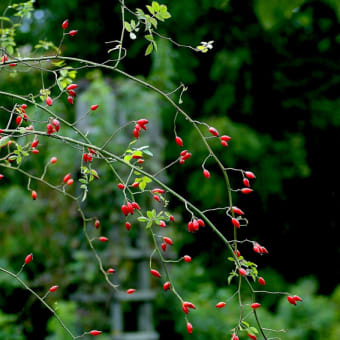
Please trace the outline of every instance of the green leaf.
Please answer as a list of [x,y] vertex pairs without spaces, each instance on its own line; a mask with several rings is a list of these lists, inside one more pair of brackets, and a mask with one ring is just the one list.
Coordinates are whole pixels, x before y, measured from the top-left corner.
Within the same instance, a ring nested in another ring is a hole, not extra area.
[[233,272],[228,276],[227,283],[228,281],[228,285],[230,285],[231,281],[233,278],[234,276],[235,278],[236,274],[237,273]]
[[158,2],[154,1],[152,3],[152,7],[157,13],[160,9],[160,7]]
[[143,216],[139,217],[136,219],[141,222],[145,222],[150,220],[149,219]]
[[145,39],[146,39],[151,42],[155,40],[154,39],[152,35],[145,35]]
[[145,56],[146,56],[152,53],[153,49],[153,45],[154,44],[150,43],[147,48],[145,52]]
[[230,261],[234,262],[236,260],[232,257],[228,257],[227,259]]
[[152,225],[152,221],[149,221],[147,225],[146,224],[146,229],[150,229]]
[[249,323],[245,321],[242,321],[240,322],[248,328],[249,327]]
[[154,18],[150,18],[150,20],[151,24],[155,27],[153,28],[157,28],[157,20]]
[[165,19],[171,18],[171,14],[168,12],[163,12],[165,13],[161,13],[162,17]]
[[132,158],[132,156],[131,155],[127,155],[124,157],[124,161],[129,163],[129,162]]
[[254,327],[249,327],[249,328],[253,333],[257,334],[258,332],[258,330]]
[[0,148],[8,144],[8,143],[10,139],[10,137],[8,136],[6,136],[0,139]]
[[167,12],[167,6],[162,4],[163,5],[160,5],[159,11],[163,13],[166,12]]
[[10,21],[10,19],[6,17],[0,17],[0,20],[5,21],[11,22]]
[[157,13],[156,16],[157,19],[163,22],[164,20],[162,13]]
[[154,15],[155,11],[153,7],[149,5],[146,5],[147,8],[152,15]]
[[133,31],[132,30],[130,23],[129,23],[126,21],[124,21],[124,25],[125,29],[129,32]]
[[147,211],[147,217],[150,219],[154,218],[153,217],[152,211]]

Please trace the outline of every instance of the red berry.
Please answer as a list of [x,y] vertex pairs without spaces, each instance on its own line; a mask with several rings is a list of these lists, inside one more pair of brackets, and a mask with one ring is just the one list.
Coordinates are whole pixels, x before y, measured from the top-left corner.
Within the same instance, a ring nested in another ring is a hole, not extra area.
[[21,116],[17,116],[16,119],[16,124],[19,125],[20,125],[21,121],[22,121],[22,117]]
[[18,65],[15,63],[10,63],[9,65],[10,67],[14,67]]
[[170,215],[169,218],[170,221],[173,222],[175,221],[174,216],[172,215]]
[[236,214],[240,215],[244,215],[244,212],[240,209],[238,207],[234,206],[233,208],[232,206],[232,211]]
[[197,222],[199,225],[199,226],[204,227],[205,227],[205,224],[203,220],[202,219],[198,219]]
[[219,134],[217,130],[213,127],[209,127],[209,132],[213,135],[217,137],[219,136]]
[[65,183],[71,178],[71,174],[69,172],[68,174],[64,176],[63,181]]
[[228,147],[228,143],[227,142],[222,140],[221,143],[222,146],[227,147]]
[[120,189],[123,190],[125,188],[124,184],[120,183],[116,186]]
[[39,140],[36,139],[32,142],[31,147],[33,148],[37,147],[39,143]]
[[39,150],[37,149],[32,149],[32,153],[37,154],[39,153]]
[[66,89],[67,91],[76,89],[77,87],[78,89],[78,85],[76,84],[71,84],[67,86]]
[[122,205],[121,208],[122,213],[126,216],[129,214],[129,211],[126,205]]
[[132,288],[129,289],[125,292],[128,294],[133,294],[136,290]]
[[226,303],[224,302],[220,302],[216,304],[216,308],[220,308],[218,309],[223,308],[226,306]]
[[187,332],[190,334],[192,334],[193,328],[192,324],[189,322],[187,322]]
[[246,177],[250,179],[255,179],[256,177],[254,173],[250,171],[246,171],[245,174]]
[[296,299],[295,301],[294,297],[290,296],[287,296],[287,299],[290,304],[296,305]]
[[131,228],[131,223],[127,222],[125,223],[125,227],[129,232]]
[[99,236],[99,241],[103,242],[107,242],[109,239],[107,237],[101,236],[100,238]]
[[8,59],[8,58],[6,54],[4,54],[1,58],[1,62],[3,63],[7,61]]
[[240,224],[238,220],[239,219],[233,218],[232,219],[232,223],[236,228],[240,228]]
[[31,193],[32,199],[35,200],[37,199],[37,192],[33,190]]
[[73,97],[72,96],[68,96],[67,99],[67,101],[71,104],[73,104]]
[[231,140],[231,137],[227,136],[228,135],[224,135],[220,137],[221,141],[223,141],[227,142]]
[[52,123],[56,131],[59,131],[60,127],[60,123],[57,119],[53,119]]
[[163,228],[167,227],[166,226],[166,223],[162,220],[161,219],[159,226]]
[[54,101],[50,98],[52,97],[47,96],[47,97],[45,101],[48,106],[52,106],[53,102]]
[[203,169],[203,174],[205,178],[210,178],[210,172],[209,171],[205,169],[204,171]]
[[139,186],[139,182],[134,182],[132,185],[133,188],[137,188]]
[[189,255],[185,255],[184,257],[184,261],[188,263],[190,263],[192,260],[190,256]]
[[256,335],[255,335],[248,333],[248,337],[253,340],[256,340],[257,339]]
[[237,250],[235,250],[234,253],[237,257],[240,257],[241,255],[239,251]]
[[141,119],[137,121],[137,124],[142,128],[145,130],[146,130],[146,129],[145,125],[148,124],[148,120],[146,119]]
[[183,147],[183,141],[180,137],[176,136],[175,140],[178,146]]
[[102,331],[96,330],[92,330],[88,333],[93,336],[95,336],[99,335],[103,332]]
[[107,271],[107,273],[112,274],[115,272],[115,269],[111,268],[110,267]]
[[66,19],[62,24],[62,29],[64,30],[68,27],[69,23],[70,22]]
[[2,174],[0,174],[0,179],[1,181],[4,177],[4,175]]
[[137,162],[139,164],[143,164],[144,162],[144,160],[142,159],[138,159]]
[[154,195],[153,197],[156,201],[160,202],[160,197],[158,195]]
[[57,157],[52,157],[50,161],[51,164],[55,164],[57,161]]
[[135,129],[133,130],[133,134],[135,138],[139,138],[139,130]]
[[264,278],[260,277],[259,277],[258,279],[258,283],[263,286],[267,283],[265,281]]
[[256,309],[260,307],[261,305],[262,304],[256,302],[252,304],[251,303],[251,307],[252,309]]
[[303,301],[302,298],[296,295],[294,295],[293,298],[295,301]]
[[234,333],[233,332],[232,339],[230,340],[239,340],[239,337]]
[[250,187],[250,183],[248,179],[246,178],[243,179],[243,183],[246,187]]
[[161,277],[161,275],[157,270],[153,269],[151,269],[150,272],[154,277],[159,278]]
[[22,104],[21,106],[22,110],[25,110],[27,108],[27,104]]
[[164,242],[170,245],[173,245],[173,240],[172,242],[171,238],[167,237],[163,237]]
[[100,226],[100,222],[97,218],[94,223],[95,228],[98,229]]
[[132,203],[128,202],[126,205],[128,213],[132,214],[132,216],[134,212]]
[[94,111],[100,106],[96,104],[94,105],[93,105],[89,108],[93,111]]
[[69,179],[66,184],[69,186],[71,186],[74,182],[74,180],[73,179]]
[[30,263],[33,259],[33,254],[32,253],[28,255],[27,255],[24,261],[26,265],[27,264]]
[[78,30],[71,30],[68,34],[73,37],[74,36],[77,34]]
[[171,285],[172,284],[168,281],[169,282],[165,282],[163,285],[163,288],[165,291],[170,289]]
[[53,286],[48,290],[51,292],[55,292],[59,287],[56,285],[54,286]]
[[183,157],[182,155],[182,160],[184,160],[184,161],[190,158],[192,155],[191,153],[186,153]]
[[239,268],[239,274],[242,276],[246,276],[247,272],[246,271],[244,268]]
[[193,303],[185,301],[184,303],[183,301],[183,306],[187,307],[188,308],[196,309],[196,307]]
[[252,192],[253,190],[249,188],[242,188],[241,191],[243,194],[248,194]]
[[138,203],[134,202],[130,203],[132,204],[133,209],[140,210],[140,205],[139,207]]
[[53,124],[48,124],[46,125],[47,131],[48,132],[46,133],[51,134],[55,131],[53,126],[51,125]]
[[167,246],[167,244],[166,243],[162,243],[161,246],[162,249],[165,253]]
[[68,92],[70,96],[75,97],[76,97],[76,92],[73,90],[69,90]]
[[155,189],[154,190],[153,188],[152,193],[156,193],[163,194],[165,191],[163,189],[157,188]]

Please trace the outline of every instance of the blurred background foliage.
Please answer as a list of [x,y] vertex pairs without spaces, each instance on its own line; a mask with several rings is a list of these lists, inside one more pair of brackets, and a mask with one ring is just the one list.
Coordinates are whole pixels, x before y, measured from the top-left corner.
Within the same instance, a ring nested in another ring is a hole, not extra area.
[[[340,83],[340,2],[336,0],[309,1],[305,0],[173,0],[167,3],[173,18],[160,26],[160,32],[183,44],[196,46],[202,41],[214,40],[214,49],[206,54],[196,54],[186,48],[178,48],[163,40],[158,40],[159,52],[144,58],[145,39],[125,40],[128,53],[120,67],[169,93],[182,82],[189,88],[183,95],[183,108],[195,119],[204,121],[232,137],[228,150],[212,140],[214,149],[228,167],[238,167],[254,171],[257,175],[253,194],[244,198],[234,194],[235,203],[246,211],[250,226],[240,230],[240,238],[254,238],[269,249],[269,256],[256,258],[249,245],[241,245],[241,254],[257,262],[270,290],[290,291],[304,296],[304,303],[295,309],[279,296],[264,296],[260,313],[265,327],[290,330],[281,339],[317,340],[322,339],[338,340],[340,336],[339,246],[336,232],[339,221],[337,211],[340,201],[336,154],[339,147],[340,105],[338,90]],[[4,267],[17,272],[25,255],[34,250],[35,259],[22,276],[43,294],[53,283],[61,287],[50,300],[70,325],[79,330],[96,327],[107,331],[111,327],[102,315],[109,305],[81,304],[73,294],[108,294],[108,290],[86,245],[75,205],[38,183],[32,183],[40,198],[32,203],[25,179],[13,172],[5,171],[6,179],[0,186],[0,263]],[[146,170],[154,170],[178,157],[179,149],[174,142],[173,124],[174,110],[154,93],[108,71],[78,70],[76,81],[80,84],[77,108],[83,112],[94,102],[100,104],[100,111],[93,113],[84,124],[94,142],[101,144],[113,129],[137,118],[144,117],[150,120],[150,134],[144,134],[141,143],[148,145],[156,156],[147,160]],[[183,295],[200,307],[192,315],[196,339],[228,339],[228,329],[234,326],[238,308],[234,301],[223,311],[215,311],[215,303],[232,294],[234,287],[225,285],[229,268],[223,246],[207,228],[196,235],[185,233],[185,225],[190,217],[174,199],[169,203],[178,223],[169,233],[176,239],[175,250],[181,255],[188,253],[194,258],[192,263],[173,266],[172,273]],[[57,46],[62,33],[59,25],[67,17],[70,21],[70,28],[79,30],[77,37],[65,39],[62,54],[101,62],[108,58],[109,42],[118,38],[121,27],[119,1],[59,0],[35,0],[33,16],[24,20],[15,38],[22,56],[30,54],[39,40],[52,41]],[[35,339],[64,340],[64,334],[36,300],[13,281],[0,274],[0,338],[8,340]],[[202,182],[201,163],[207,155],[203,145],[197,142],[197,135],[182,117],[177,117],[177,132],[194,156],[182,166],[173,167],[164,180],[203,209],[225,205],[225,187],[216,165],[208,162],[207,167],[212,175],[209,181]],[[119,210],[121,199],[106,167],[99,163],[95,165],[101,180],[91,184],[86,208],[89,215],[100,217],[104,234],[117,236],[117,230],[124,242],[136,242],[137,233],[132,229],[128,241]],[[81,153],[48,139],[40,141],[44,151],[26,161],[25,166],[38,174],[51,156],[58,156],[58,163],[48,171],[48,179],[57,184],[68,171],[77,177]],[[178,301],[166,295],[159,292],[155,322],[162,339],[187,339]],[[9,73],[1,69],[0,89],[21,94],[38,91],[41,87],[39,71]],[[111,264],[117,265],[121,281],[133,284],[136,279],[131,261],[120,261],[119,247],[108,255]],[[109,148],[116,153],[122,152],[131,139],[129,127]],[[76,120],[76,112],[64,99],[53,105],[67,119]],[[231,238],[230,226],[222,215],[214,217],[214,222]],[[143,8],[148,1],[126,0],[128,8]],[[234,186],[239,186],[242,178],[236,175],[231,178]],[[27,109],[29,117],[40,117],[40,112]],[[4,126],[8,117],[1,112],[0,126]],[[0,105],[10,105],[10,101],[2,96]],[[7,5],[7,1],[0,1],[0,13]],[[66,136],[73,133],[64,129]],[[42,49],[38,53],[51,53]],[[177,92],[172,98],[179,100]]]

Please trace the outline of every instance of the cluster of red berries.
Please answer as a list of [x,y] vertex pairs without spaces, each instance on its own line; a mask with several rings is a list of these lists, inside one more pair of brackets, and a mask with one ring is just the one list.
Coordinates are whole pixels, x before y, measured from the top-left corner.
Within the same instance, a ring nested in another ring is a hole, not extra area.
[[204,227],[205,225],[204,221],[201,219],[193,219],[193,220],[189,222],[187,226],[188,226],[188,230],[189,232],[193,232],[198,231],[200,227]]
[[257,243],[254,243],[254,244],[253,248],[254,252],[261,254],[267,254],[268,252],[268,250],[264,247]]
[[133,132],[134,137],[138,139],[139,137],[140,131],[141,129],[145,130],[147,129],[146,125],[148,124],[148,120],[143,118],[144,119],[139,119],[136,123]]
[[71,177],[71,174],[69,173],[65,175],[63,179],[63,182],[70,186],[71,185],[75,182],[74,181]]
[[127,202],[127,204],[126,205],[122,205],[121,208],[122,213],[126,216],[130,215],[129,214],[133,215],[135,209],[138,210],[140,210],[140,206],[135,202]]
[[19,126],[21,123],[23,119],[26,122],[28,119],[28,117],[25,111],[25,110],[27,107],[27,105],[25,104],[23,104],[18,108],[19,114],[16,118],[16,124]]
[[[67,19],[63,21],[62,25],[62,29],[64,30],[68,28],[69,24],[69,20]],[[65,33],[73,37],[74,36],[76,35],[78,31],[76,30],[72,30],[67,33]]]
[[58,132],[60,128],[60,123],[57,119],[53,119],[52,122],[53,123],[48,123],[46,126],[47,131],[48,135],[49,135],[55,132]]
[[90,162],[88,163],[92,162],[93,158],[93,155],[96,155],[97,153],[96,151],[90,148],[88,148],[89,153],[84,153],[83,156],[83,160],[85,163]]

